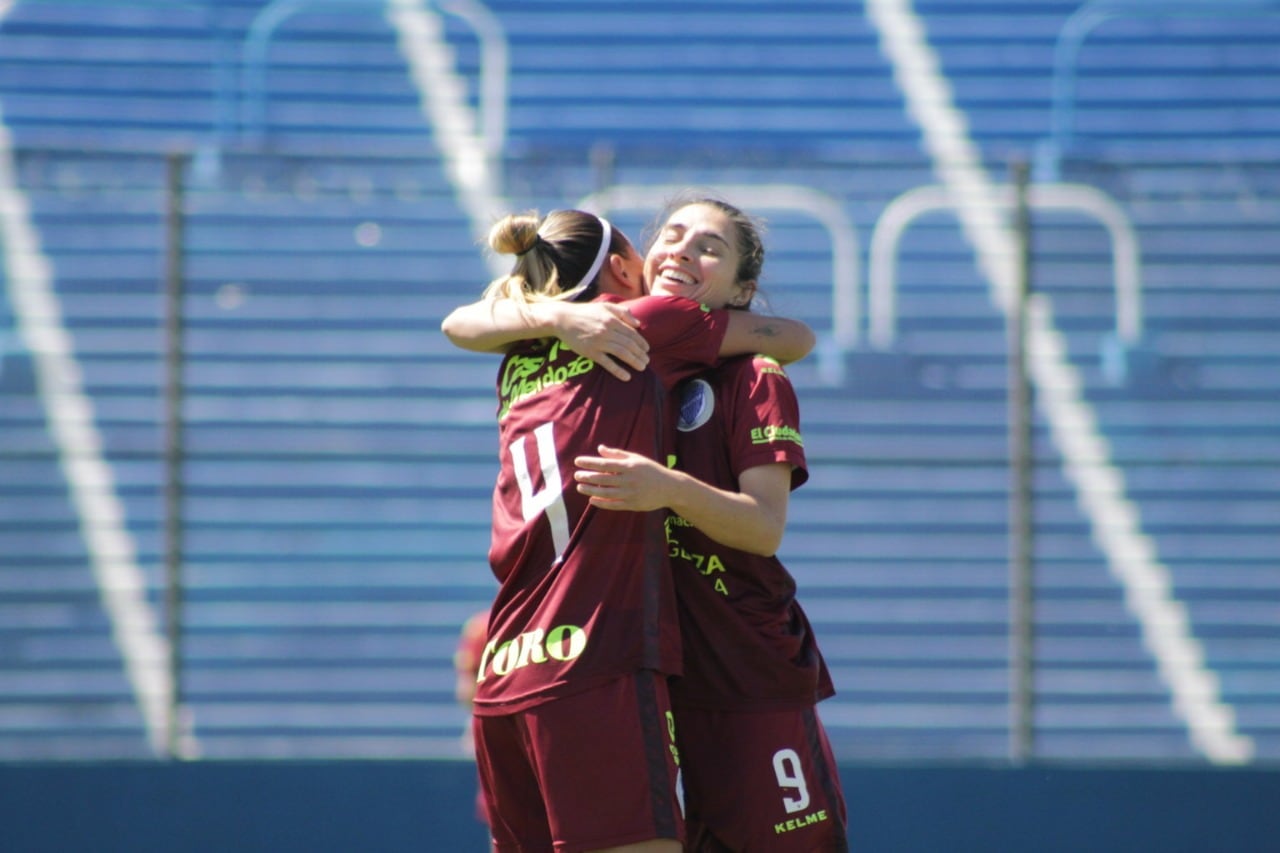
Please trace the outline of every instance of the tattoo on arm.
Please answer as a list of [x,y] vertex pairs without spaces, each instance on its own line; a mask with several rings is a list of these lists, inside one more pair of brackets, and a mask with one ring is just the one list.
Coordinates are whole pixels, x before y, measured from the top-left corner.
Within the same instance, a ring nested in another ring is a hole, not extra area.
[[779,332],[776,326],[770,323],[763,323],[752,328],[752,334],[757,336],[773,338],[778,336]]

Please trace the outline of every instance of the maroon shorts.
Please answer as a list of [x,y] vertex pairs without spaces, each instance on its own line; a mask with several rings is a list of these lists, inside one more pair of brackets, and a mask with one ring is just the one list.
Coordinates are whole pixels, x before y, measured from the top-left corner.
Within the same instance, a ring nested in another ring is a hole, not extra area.
[[662,838],[684,841],[684,828],[672,718],[665,676],[647,670],[510,715],[474,717],[478,769],[495,851],[529,853],[586,851]]
[[813,708],[783,711],[733,712],[682,709],[677,712],[677,728],[687,808],[688,850],[703,853],[766,851],[770,853],[810,853],[848,850],[846,807],[835,761],[826,733]]

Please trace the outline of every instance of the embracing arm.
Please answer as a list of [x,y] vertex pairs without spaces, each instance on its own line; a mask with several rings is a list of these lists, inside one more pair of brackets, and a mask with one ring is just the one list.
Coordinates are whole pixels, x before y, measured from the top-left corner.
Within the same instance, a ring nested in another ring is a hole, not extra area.
[[719,353],[722,357],[760,353],[771,357],[784,364],[795,362],[805,357],[814,347],[816,338],[811,328],[801,321],[752,313],[747,311],[731,310],[729,314],[729,325]]
[[590,498],[591,504],[604,509],[635,511],[646,511],[666,507],[675,512],[720,544],[763,556],[773,556],[780,546],[786,522],[791,486],[791,466],[786,463],[772,463],[750,468],[739,475],[739,492],[716,488],[676,469],[667,468],[643,455],[601,446],[597,457],[583,456],[575,459],[577,490]]
[[648,362],[648,343],[637,329],[638,321],[626,307],[615,303],[601,302],[578,303],[557,301],[522,303],[509,298],[476,302],[456,308],[442,321],[441,330],[456,347],[477,352],[502,352],[508,346],[519,341],[548,337],[559,338],[572,350],[591,359],[620,379],[629,379],[630,374],[618,361],[635,370],[643,370]]
[[454,309],[441,323],[441,330],[456,347],[477,352],[500,352],[513,342],[551,335],[549,320],[531,304],[522,304],[510,299],[480,300]]

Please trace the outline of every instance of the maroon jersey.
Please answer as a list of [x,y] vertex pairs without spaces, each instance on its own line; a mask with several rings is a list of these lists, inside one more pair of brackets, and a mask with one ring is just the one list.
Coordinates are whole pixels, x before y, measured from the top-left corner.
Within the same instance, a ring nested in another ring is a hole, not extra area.
[[673,417],[666,410],[668,392],[681,380],[716,362],[729,317],[683,298],[648,296],[628,303],[650,345],[650,367],[622,382],[557,341],[526,342],[506,354],[498,377],[500,468],[494,498],[490,564],[499,582],[478,677],[475,714],[508,714],[642,668],[675,674],[680,668],[680,645],[670,566],[664,546],[663,514],[597,510],[573,486],[574,457],[594,453],[602,442],[664,461],[671,449]]
[[[796,582],[777,557],[763,557],[718,544],[677,515],[667,519],[667,531],[677,591],[684,648],[684,677],[672,684],[673,705],[726,710],[779,709],[808,706],[835,693],[830,677],[806,616],[796,599]],[[683,384],[676,446],[681,470],[717,488],[739,491],[738,476],[747,469],[771,463],[792,464],[792,489],[808,480],[795,391],[782,368],[771,358],[757,356],[734,359]]]

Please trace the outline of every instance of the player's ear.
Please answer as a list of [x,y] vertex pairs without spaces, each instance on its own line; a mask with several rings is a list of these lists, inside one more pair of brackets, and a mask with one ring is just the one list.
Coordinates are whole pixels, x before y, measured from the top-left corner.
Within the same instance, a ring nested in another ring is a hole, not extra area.
[[757,289],[757,282],[753,280],[738,282],[736,292],[730,297],[729,302],[731,306],[741,308],[749,308]]
[[611,276],[616,283],[616,293],[629,299],[645,295],[642,271],[627,258],[619,254],[609,254],[608,261]]

